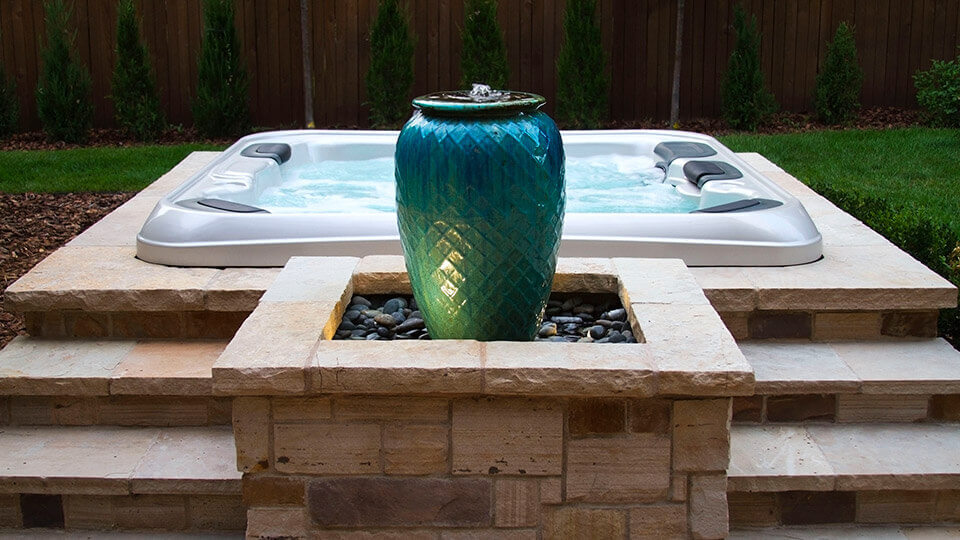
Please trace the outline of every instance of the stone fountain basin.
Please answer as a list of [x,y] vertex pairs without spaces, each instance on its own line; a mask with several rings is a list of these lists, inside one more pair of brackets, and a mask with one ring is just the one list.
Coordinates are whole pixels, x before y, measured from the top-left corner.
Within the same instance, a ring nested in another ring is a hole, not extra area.
[[537,396],[599,396],[650,397],[659,395],[714,396],[752,395],[755,375],[725,326],[682,261],[670,259],[561,259],[553,284],[554,293],[617,293],[640,343],[606,346],[572,343],[518,342],[481,342],[470,340],[371,342],[331,340],[353,294],[410,294],[410,287],[401,256],[372,256],[361,259],[340,257],[292,257],[213,367],[214,391],[222,395],[302,395],[339,394]]

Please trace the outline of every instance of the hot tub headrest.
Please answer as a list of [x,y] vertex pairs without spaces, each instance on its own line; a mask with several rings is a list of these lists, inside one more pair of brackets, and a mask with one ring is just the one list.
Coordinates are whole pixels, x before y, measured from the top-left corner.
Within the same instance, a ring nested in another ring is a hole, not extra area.
[[691,182],[702,188],[705,183],[716,180],[728,180],[742,178],[743,175],[741,171],[728,163],[721,161],[690,161],[683,165],[683,171],[686,178]]
[[291,149],[290,145],[283,143],[259,143],[248,146],[241,151],[242,156],[258,158],[269,158],[275,160],[278,165],[284,163],[290,159],[291,155]]
[[665,170],[675,159],[682,158],[700,158],[712,156],[717,154],[716,150],[707,144],[703,143],[684,141],[668,141],[657,144],[653,151],[663,160],[655,165]]

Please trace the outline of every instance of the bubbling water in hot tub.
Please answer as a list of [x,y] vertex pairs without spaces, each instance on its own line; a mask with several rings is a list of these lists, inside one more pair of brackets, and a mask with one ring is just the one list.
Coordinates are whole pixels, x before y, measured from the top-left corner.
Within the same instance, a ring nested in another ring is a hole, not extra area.
[[[306,212],[329,213],[376,213],[396,211],[394,172],[394,159],[389,157],[361,160],[327,160],[282,170],[282,184],[265,189],[254,205],[273,213]],[[663,183],[664,171],[655,167],[652,159],[612,154],[578,157],[566,156],[566,208],[568,213],[686,213],[698,208],[698,200],[684,196],[669,184]]]

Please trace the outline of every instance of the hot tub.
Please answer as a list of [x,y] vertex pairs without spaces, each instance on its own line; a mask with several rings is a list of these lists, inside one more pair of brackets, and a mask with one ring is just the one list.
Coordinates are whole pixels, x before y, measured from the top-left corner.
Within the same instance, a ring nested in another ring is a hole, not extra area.
[[[159,202],[137,235],[137,256],[144,261],[173,266],[283,266],[294,255],[361,256],[375,254],[402,254],[396,221],[392,162],[398,131],[272,131],[244,137]],[[782,266],[809,263],[821,257],[821,235],[798,200],[759,173],[712,137],[679,131],[619,130],[611,131],[568,131],[562,133],[566,155],[567,205],[560,257],[651,257],[683,259],[689,266]]]

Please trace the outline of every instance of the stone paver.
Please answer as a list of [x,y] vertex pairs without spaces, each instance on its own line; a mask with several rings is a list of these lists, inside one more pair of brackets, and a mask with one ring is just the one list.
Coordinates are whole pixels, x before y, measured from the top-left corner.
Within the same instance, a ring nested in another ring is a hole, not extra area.
[[757,394],[777,394],[824,393],[839,392],[856,392],[860,387],[860,379],[839,356],[829,344],[802,342],[780,342],[746,341],[739,344],[742,352],[755,371]]
[[881,341],[869,343],[837,343],[831,345],[840,357],[862,381],[862,392],[867,393],[908,393],[912,394],[929,393],[960,393],[960,353],[942,339],[903,341]]
[[192,342],[158,341],[137,343],[115,368],[110,381],[110,391],[114,394],[163,395],[210,395],[212,391],[212,366],[226,346],[226,341]]
[[360,259],[351,257],[292,257],[261,298],[261,302],[314,302],[325,303],[338,300],[346,295],[348,301],[352,290],[350,286],[351,278]]
[[955,489],[960,478],[960,433],[955,424],[861,423],[851,424],[770,425],[766,426],[734,425],[731,429],[730,491],[820,491]]
[[612,260],[620,280],[620,299],[626,305],[636,303],[692,305],[705,305],[709,303],[697,281],[680,259],[634,259],[616,258]]
[[728,474],[728,491],[832,490],[835,485],[833,469],[814,440],[809,435],[804,427],[794,425],[746,426],[734,424],[731,428],[730,464]]
[[123,359],[134,347],[134,341],[50,341],[22,336],[16,338],[0,351],[0,394],[15,395],[107,395],[109,391],[109,381],[114,371]]
[[206,310],[215,311],[253,311],[256,307],[265,290],[269,288],[282,270],[279,268],[223,268],[204,286],[204,306]]
[[232,430],[229,426],[198,427],[162,428],[156,440],[145,453],[133,472],[131,478],[131,492],[136,493],[178,493],[233,494],[239,493],[242,473],[236,468],[234,439]]
[[233,438],[229,428],[126,428],[110,426],[89,427],[0,427],[0,492],[58,493],[108,495],[123,495],[131,493],[240,493],[239,474],[233,462]]

